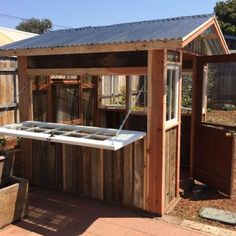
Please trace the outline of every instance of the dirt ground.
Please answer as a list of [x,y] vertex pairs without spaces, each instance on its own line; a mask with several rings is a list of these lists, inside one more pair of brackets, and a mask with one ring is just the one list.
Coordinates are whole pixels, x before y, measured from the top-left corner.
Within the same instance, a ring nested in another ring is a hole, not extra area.
[[203,207],[211,207],[226,210],[231,212],[236,213],[236,199],[234,200],[230,199],[217,191],[199,183],[196,183],[191,187],[183,193],[183,195],[180,201],[174,209],[169,215],[180,217],[178,218],[184,219],[191,220],[211,225],[225,228],[236,231],[236,226],[231,225],[218,222],[218,221],[204,219],[199,216],[199,210]]
[[229,125],[236,125],[236,110],[230,111],[217,110],[207,111],[207,122],[212,122],[220,124]]

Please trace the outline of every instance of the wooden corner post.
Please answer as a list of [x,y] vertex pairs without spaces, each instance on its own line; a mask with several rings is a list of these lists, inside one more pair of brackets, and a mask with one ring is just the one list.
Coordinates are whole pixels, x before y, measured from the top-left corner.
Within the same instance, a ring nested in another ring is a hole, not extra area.
[[[32,107],[32,87],[31,82],[27,75],[27,57],[18,57],[18,68],[19,100],[20,122],[22,122],[28,120],[32,120],[33,116]],[[32,181],[32,140],[26,139],[22,139],[21,142],[21,148],[23,153],[22,158],[22,177],[24,177]]]
[[160,215],[164,212],[164,177],[165,139],[165,127],[166,101],[165,86],[166,82],[167,54],[167,50],[149,50],[148,53],[148,101],[147,124],[147,199],[146,210]]

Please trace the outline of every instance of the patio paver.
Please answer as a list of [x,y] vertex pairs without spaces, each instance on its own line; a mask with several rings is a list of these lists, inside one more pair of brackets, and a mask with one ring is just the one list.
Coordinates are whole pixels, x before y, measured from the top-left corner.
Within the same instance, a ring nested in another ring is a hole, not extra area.
[[30,193],[30,199],[29,214],[27,218],[5,228],[0,231],[0,236],[23,236],[46,235],[91,235],[113,235],[117,236],[124,235],[130,236],[135,235],[139,236],[143,235],[178,236],[205,236],[210,234],[204,233],[185,227],[174,225],[154,219],[142,216],[131,210],[83,198],[68,194],[44,189],[38,189]]

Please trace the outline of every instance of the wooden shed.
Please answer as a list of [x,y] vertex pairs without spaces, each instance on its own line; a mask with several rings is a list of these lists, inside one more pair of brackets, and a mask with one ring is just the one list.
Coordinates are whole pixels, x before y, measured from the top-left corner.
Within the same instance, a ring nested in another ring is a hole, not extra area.
[[[18,56],[20,123],[0,128],[0,133],[21,137],[22,157],[22,175],[29,179],[31,183],[84,196],[133,207],[156,214],[161,215],[175,203],[179,195],[181,112],[181,85],[182,71],[192,71],[194,80],[193,115],[192,130],[196,131],[196,125],[201,112],[197,106],[198,101],[196,92],[201,93],[197,76],[202,70],[198,63],[199,57],[230,53],[215,17],[211,15],[192,16],[121,24],[97,27],[89,27],[48,32],[39,36],[1,47],[0,56]],[[194,152],[192,147],[191,169],[193,174]],[[191,146],[194,146],[194,132]]]

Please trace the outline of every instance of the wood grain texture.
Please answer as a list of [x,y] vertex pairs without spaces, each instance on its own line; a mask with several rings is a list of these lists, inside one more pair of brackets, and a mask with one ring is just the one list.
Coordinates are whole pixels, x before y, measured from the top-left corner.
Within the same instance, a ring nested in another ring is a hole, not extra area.
[[165,145],[165,123],[166,105],[165,82],[166,74],[167,58],[167,54],[166,50],[153,50],[148,52],[148,100],[147,123],[147,153],[148,191],[148,198],[147,207],[148,211],[155,213],[162,214],[164,209],[164,174],[165,172],[164,167]]
[[[27,58],[25,57],[18,57],[18,65],[19,87],[19,100],[20,120],[21,122],[29,120],[32,120],[33,116],[33,111],[32,106],[33,102],[31,84],[27,74]],[[32,181],[32,154],[31,156],[32,150],[32,140],[21,139],[21,146],[24,158],[22,160],[23,171],[22,176]]]

